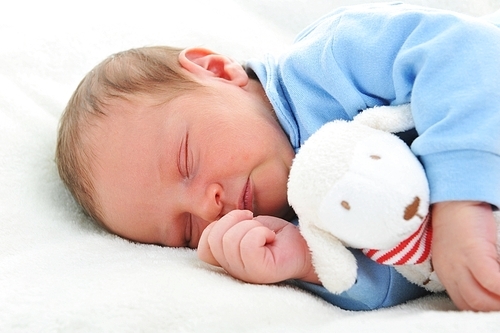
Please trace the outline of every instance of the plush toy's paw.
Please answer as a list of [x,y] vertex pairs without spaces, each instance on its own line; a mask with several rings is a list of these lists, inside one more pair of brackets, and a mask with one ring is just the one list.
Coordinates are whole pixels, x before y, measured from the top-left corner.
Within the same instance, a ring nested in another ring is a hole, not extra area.
[[393,133],[402,132],[413,128],[414,124],[410,104],[405,104],[397,106],[378,106],[363,111],[354,118],[354,122],[361,124],[383,131]]
[[306,240],[311,251],[312,260],[316,273],[324,287],[334,294],[339,294],[353,286],[356,281],[357,273],[357,265],[355,257],[342,245],[340,241],[330,234],[318,229],[314,226],[307,223],[308,222],[304,220],[300,228],[302,234]]

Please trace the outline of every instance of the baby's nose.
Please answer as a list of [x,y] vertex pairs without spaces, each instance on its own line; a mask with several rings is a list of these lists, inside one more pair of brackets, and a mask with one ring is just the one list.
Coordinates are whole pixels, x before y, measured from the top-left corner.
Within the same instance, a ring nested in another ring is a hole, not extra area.
[[204,220],[211,222],[219,219],[222,215],[223,210],[224,206],[222,202],[222,193],[223,189],[219,184],[213,183],[206,187],[200,196],[200,201],[195,203],[198,207],[194,209],[198,211],[197,215]]

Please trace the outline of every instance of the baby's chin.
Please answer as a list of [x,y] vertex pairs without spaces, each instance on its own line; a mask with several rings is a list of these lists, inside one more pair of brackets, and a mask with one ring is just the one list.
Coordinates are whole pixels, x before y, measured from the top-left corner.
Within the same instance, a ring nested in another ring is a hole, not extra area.
[[260,209],[257,207],[253,207],[255,208],[252,212],[254,216],[271,216],[280,218],[289,221],[293,221],[297,217],[295,212],[292,207],[287,204],[289,203],[286,203],[280,207],[275,207],[273,208],[267,207],[267,209]]
[[270,215],[278,217],[288,221],[291,221],[295,219],[296,218],[296,214],[294,210],[293,210],[291,206],[286,205],[285,207],[278,211],[273,214],[267,214],[265,215]]

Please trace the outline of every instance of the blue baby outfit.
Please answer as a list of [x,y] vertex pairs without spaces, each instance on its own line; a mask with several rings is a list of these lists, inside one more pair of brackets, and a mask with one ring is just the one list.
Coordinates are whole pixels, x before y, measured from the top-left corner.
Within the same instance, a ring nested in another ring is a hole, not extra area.
[[[352,6],[341,8],[321,18],[303,31],[289,50],[277,59],[270,56],[260,60],[251,60],[247,64],[258,76],[294,149],[298,151],[307,138],[327,122],[338,119],[350,120],[363,109],[379,105],[397,105],[411,102],[417,137],[410,147],[424,166],[429,182],[432,203],[453,200],[477,200],[500,207],[500,99],[500,29],[487,21],[450,12],[396,3]],[[357,284],[341,295],[331,294],[323,287],[297,281],[300,286],[317,294],[333,304],[352,310],[367,310],[395,305],[426,294],[426,291],[408,282],[391,267],[376,264],[353,249],[358,261],[359,270]]]

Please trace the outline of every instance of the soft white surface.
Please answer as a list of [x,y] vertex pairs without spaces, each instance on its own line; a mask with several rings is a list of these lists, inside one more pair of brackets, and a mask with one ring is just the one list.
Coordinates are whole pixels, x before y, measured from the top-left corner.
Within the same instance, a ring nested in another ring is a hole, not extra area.
[[[445,296],[432,296],[393,308],[365,313],[353,313],[338,309],[302,291],[284,286],[265,286],[245,284],[199,262],[192,251],[134,244],[104,232],[86,221],[59,181],[53,159],[58,118],[70,95],[84,74],[110,53],[137,46],[160,44],[183,46],[202,45],[230,55],[239,60],[268,51],[276,53],[285,48],[302,27],[328,10],[339,5],[364,1],[306,0],[241,0],[123,1],[111,2],[102,1],[66,2],[50,0],[46,1],[10,1],[0,9],[0,323],[0,332],[362,332],[384,332],[395,330],[410,332],[500,332],[500,314],[459,313]],[[413,2],[481,15],[500,8],[500,0],[422,0]]]

